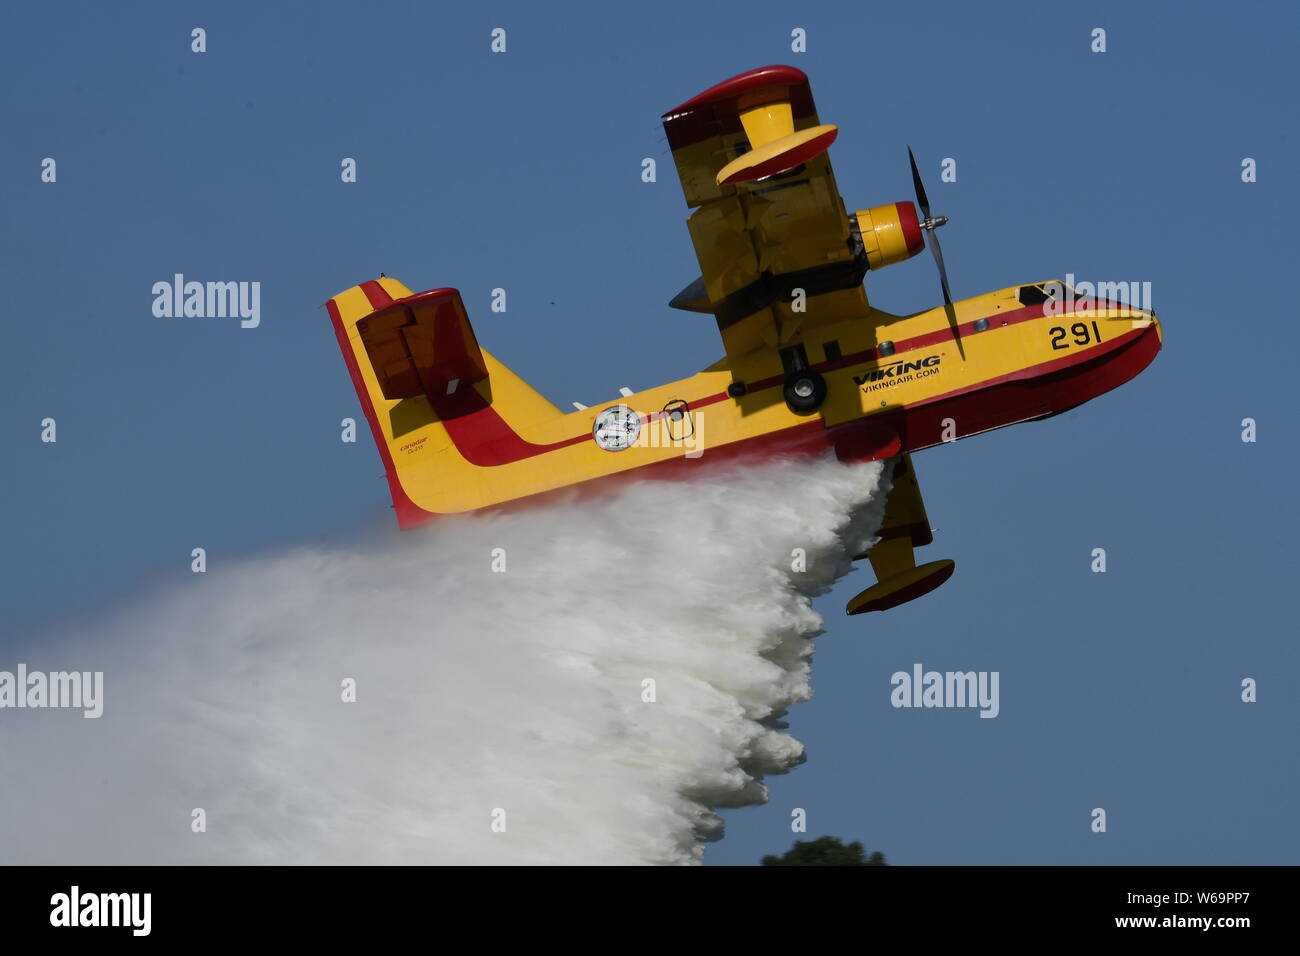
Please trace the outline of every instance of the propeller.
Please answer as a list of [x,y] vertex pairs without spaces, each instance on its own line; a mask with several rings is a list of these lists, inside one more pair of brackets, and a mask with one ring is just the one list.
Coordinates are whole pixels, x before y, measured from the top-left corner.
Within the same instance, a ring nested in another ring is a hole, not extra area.
[[944,299],[945,312],[962,360],[966,361],[943,258],[936,230],[950,220],[946,216],[932,217],[928,198],[912,151],[909,145],[908,150],[913,182],[918,205],[924,218],[919,225],[929,233],[929,244],[939,272]]

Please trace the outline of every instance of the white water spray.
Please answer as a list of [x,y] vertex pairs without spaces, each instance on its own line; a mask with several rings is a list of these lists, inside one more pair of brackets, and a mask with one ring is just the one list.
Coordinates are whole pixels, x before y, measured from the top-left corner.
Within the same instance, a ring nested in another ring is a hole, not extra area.
[[[68,643],[45,644],[27,654],[29,668],[104,670],[104,716],[86,721],[79,711],[6,711],[0,747],[0,859],[10,863],[225,863],[664,864],[696,862],[721,825],[712,810],[764,801],[763,774],[783,771],[802,760],[802,745],[771,722],[810,693],[809,640],[823,624],[808,602],[847,571],[882,519],[881,465],[844,466],[830,457],[709,471],[693,482],[632,484],[607,498],[505,514],[445,519],[377,550],[304,550],[223,569],[218,559],[184,591]],[[356,702],[342,701],[347,679],[355,680]],[[194,810],[202,809],[206,832],[193,832]]]

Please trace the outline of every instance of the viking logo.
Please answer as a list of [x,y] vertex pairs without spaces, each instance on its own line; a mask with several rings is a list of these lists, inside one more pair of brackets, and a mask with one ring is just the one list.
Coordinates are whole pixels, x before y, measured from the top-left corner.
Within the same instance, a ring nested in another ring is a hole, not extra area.
[[936,354],[919,361],[909,362],[898,362],[872,370],[860,376],[854,376],[855,383],[861,386],[888,378],[901,378],[908,374],[920,371],[924,368],[938,366],[942,358]]

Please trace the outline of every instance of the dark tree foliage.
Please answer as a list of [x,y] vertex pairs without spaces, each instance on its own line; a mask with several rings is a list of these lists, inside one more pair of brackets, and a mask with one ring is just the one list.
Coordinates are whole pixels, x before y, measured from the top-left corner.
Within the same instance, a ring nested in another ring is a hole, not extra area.
[[765,855],[760,863],[765,866],[858,866],[867,865],[882,866],[887,865],[885,855],[877,850],[868,856],[862,843],[855,841],[846,845],[838,837],[824,836],[810,841],[796,841],[792,848],[781,856]]

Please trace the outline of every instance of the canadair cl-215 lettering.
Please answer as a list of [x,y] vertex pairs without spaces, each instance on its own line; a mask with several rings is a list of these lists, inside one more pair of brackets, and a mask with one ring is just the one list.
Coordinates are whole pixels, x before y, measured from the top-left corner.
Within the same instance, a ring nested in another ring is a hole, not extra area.
[[[1034,282],[952,302],[935,231],[948,219],[933,216],[914,159],[911,166],[917,203],[897,202],[848,214],[826,154],[838,131],[818,119],[806,75],[793,67],[771,65],[726,80],[664,115],[663,124],[691,215],[687,222],[702,274],[671,301],[672,307],[714,315],[726,356],[696,375],[595,407],[562,412],[479,345],[457,289],[415,293],[388,276],[363,282],[329,299],[328,312],[384,465],[399,525],[407,529],[431,518],[513,503],[571,486],[596,487],[604,480],[687,475],[705,461],[834,451],[844,461],[893,460],[892,483],[879,539],[867,554],[879,581],[848,603],[849,614],[894,607],[938,587],[954,570],[951,559],[916,565],[914,551],[933,539],[909,453],[1007,425],[1046,418],[1079,405],[1137,376],[1162,346],[1155,314],[1115,302],[1076,300],[1064,282]],[[864,275],[919,254],[928,239],[940,273],[944,305],[912,315],[891,315],[868,304]]]

